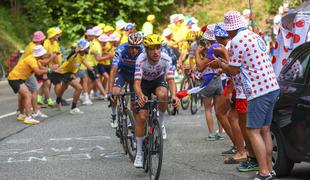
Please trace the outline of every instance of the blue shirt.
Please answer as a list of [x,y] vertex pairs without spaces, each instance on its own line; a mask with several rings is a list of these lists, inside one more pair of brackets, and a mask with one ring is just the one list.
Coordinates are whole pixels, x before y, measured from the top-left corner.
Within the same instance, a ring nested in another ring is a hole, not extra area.
[[112,66],[117,67],[120,71],[120,72],[125,74],[126,75],[130,76],[130,78],[134,78],[135,66],[137,57],[142,53],[144,52],[144,49],[142,45],[138,52],[134,57],[132,57],[130,56],[128,51],[129,49],[128,43],[125,43],[117,47],[112,63]]

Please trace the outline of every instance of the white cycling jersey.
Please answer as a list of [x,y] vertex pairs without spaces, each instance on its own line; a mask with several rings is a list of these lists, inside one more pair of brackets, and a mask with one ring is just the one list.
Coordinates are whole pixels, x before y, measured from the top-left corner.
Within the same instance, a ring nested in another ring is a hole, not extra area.
[[142,53],[137,59],[135,69],[135,79],[141,79],[151,81],[156,79],[164,75],[168,76],[167,77],[167,79],[173,79],[174,77],[174,69],[172,65],[172,61],[170,57],[165,53],[161,52],[161,56],[159,61],[155,64],[150,64],[147,57],[146,53]]

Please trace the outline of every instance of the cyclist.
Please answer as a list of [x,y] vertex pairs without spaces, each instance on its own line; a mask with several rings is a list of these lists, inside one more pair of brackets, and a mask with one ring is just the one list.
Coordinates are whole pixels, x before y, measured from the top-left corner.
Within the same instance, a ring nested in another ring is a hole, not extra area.
[[[134,92],[133,86],[135,67],[136,60],[139,55],[144,51],[142,44],[143,38],[141,33],[132,33],[128,38],[128,42],[121,45],[117,48],[112,62],[112,66],[110,74],[109,85],[109,96],[112,101],[112,112],[111,117],[112,115],[111,125],[113,128],[117,127],[116,114],[116,101],[112,98],[112,94],[119,94],[126,82],[129,84],[130,92]],[[132,103],[134,100],[134,94],[132,97]]]
[[[158,99],[163,101],[167,100],[167,85],[166,78],[170,88],[171,97],[174,102],[174,106],[177,107],[176,94],[176,89],[174,79],[174,74],[173,70],[172,61],[170,57],[166,54],[161,51],[162,41],[161,36],[154,34],[152,34],[145,37],[143,41],[144,46],[146,52],[140,55],[136,61],[134,81],[134,86],[135,92],[137,96],[137,102],[142,109],[136,114],[136,120],[135,133],[137,144],[137,152],[134,164],[135,167],[139,168],[143,167],[143,156],[142,147],[144,132],[145,123],[148,115],[148,112],[145,105],[147,100],[151,98],[152,93],[156,95]],[[166,140],[166,133],[164,123],[164,113],[167,108],[167,104],[159,104],[159,121],[162,127],[163,137]]]

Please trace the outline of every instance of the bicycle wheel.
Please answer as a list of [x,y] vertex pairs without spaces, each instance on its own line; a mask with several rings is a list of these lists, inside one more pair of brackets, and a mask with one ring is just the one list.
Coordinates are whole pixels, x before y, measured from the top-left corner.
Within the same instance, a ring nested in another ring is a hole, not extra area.
[[135,126],[135,121],[131,110],[128,110],[127,113],[128,118],[128,122],[132,125],[127,128],[127,136],[125,142],[127,147],[127,151],[130,159],[133,163],[134,162],[136,153],[136,141],[134,132]]
[[190,110],[192,115],[196,114],[198,110],[198,95],[197,94],[193,94],[191,95]]
[[122,146],[125,153],[126,155],[128,152],[127,139],[128,131],[127,116],[127,114],[123,114],[122,120],[121,123],[122,123],[121,128],[122,128],[121,133],[122,133],[120,139],[121,137]]
[[[181,86],[180,90],[182,91],[183,90],[188,90],[190,87],[190,83],[188,78],[186,77],[185,76],[181,82]],[[181,98],[181,106],[183,110],[187,110],[190,104],[190,99],[188,95],[186,98],[185,96],[182,100]]]
[[163,153],[163,143],[162,132],[161,127],[158,120],[156,119],[153,120],[153,125],[151,134],[148,136],[150,137],[149,141],[148,156],[149,176],[151,180],[158,180],[160,175],[162,165]]

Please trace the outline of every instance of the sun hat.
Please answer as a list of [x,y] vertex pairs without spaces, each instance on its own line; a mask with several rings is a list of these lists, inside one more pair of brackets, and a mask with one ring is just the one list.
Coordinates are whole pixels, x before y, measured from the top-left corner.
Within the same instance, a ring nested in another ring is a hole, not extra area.
[[116,21],[115,25],[116,23],[116,28],[119,30],[123,29],[126,25],[127,23],[122,19],[121,19],[117,21]]
[[243,16],[250,15],[251,14],[251,10],[249,9],[244,9],[242,13]]
[[224,24],[225,23],[222,22],[218,23],[215,25],[214,34],[216,37],[226,38],[230,36],[229,35],[225,29],[224,28]]
[[103,23],[99,23],[97,26],[101,28],[103,30],[106,25]]
[[34,42],[38,42],[43,41],[46,37],[42,31],[38,31],[34,32],[34,34],[32,40]]
[[179,19],[177,20],[184,20],[185,18],[186,17],[182,14],[178,14],[177,18]]
[[224,19],[224,27],[226,31],[232,31],[237,30],[241,28],[247,27],[247,24],[244,18],[239,12],[235,11],[230,11],[226,13],[225,12]]
[[208,25],[205,32],[204,33],[203,37],[208,40],[213,41],[215,40],[214,32],[215,24],[212,24]]
[[105,35],[100,35],[102,36],[99,36],[98,40],[101,42],[106,42],[110,41],[110,40],[109,36]]
[[162,36],[164,36],[165,37],[170,35],[174,33],[173,32],[170,28],[167,28],[163,30]]
[[77,41],[77,46],[82,49],[80,50],[82,51],[86,50],[89,46],[90,44],[87,40],[83,39],[81,39]]
[[112,26],[108,25],[104,28],[103,32],[104,30],[104,33],[107,33],[111,31],[114,31],[114,28]]
[[176,20],[178,19],[178,14],[174,14],[170,16],[169,19],[171,24]]
[[92,28],[94,32],[95,37],[96,36],[100,36],[103,32],[103,30],[98,26],[96,26]]
[[126,32],[127,31],[135,27],[136,26],[132,23],[127,23],[125,27]]
[[89,29],[86,31],[86,35],[91,36],[95,36],[95,33],[93,29]]
[[34,57],[40,57],[47,53],[47,51],[42,45],[38,45],[33,48],[33,53]]
[[109,41],[120,41],[120,40],[119,36],[115,33],[111,34],[109,37]]
[[147,21],[151,21],[155,19],[155,15],[152,14],[147,16]]
[[53,27],[51,29],[50,27],[47,31],[47,34],[49,39],[57,35],[62,33],[62,31],[57,27],[58,28],[54,27]]

